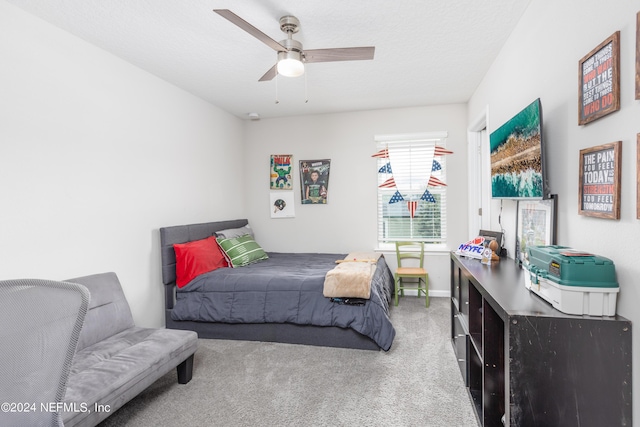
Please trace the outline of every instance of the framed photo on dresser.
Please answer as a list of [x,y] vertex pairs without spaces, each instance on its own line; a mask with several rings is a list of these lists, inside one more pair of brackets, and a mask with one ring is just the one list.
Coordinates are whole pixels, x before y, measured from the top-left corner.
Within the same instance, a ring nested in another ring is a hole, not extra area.
[[526,260],[527,256],[527,248],[530,246],[546,246],[556,244],[557,213],[557,195],[553,194],[549,199],[537,200],[519,200],[517,203],[517,221],[516,254],[515,259],[520,264]]

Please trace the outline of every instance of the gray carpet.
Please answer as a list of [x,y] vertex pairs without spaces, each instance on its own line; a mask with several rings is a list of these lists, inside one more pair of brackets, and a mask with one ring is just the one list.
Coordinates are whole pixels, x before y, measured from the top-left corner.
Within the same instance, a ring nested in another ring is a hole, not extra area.
[[163,377],[144,392],[105,420],[99,427],[128,426],[285,426],[444,426],[477,427],[477,422],[454,355],[450,339],[450,299],[432,297],[429,309],[424,308],[424,298],[408,296],[401,299],[398,307],[392,307],[391,316],[397,334],[390,352],[342,349],[286,344],[217,340],[201,340],[195,356],[193,379],[186,385],[178,385],[175,370]]

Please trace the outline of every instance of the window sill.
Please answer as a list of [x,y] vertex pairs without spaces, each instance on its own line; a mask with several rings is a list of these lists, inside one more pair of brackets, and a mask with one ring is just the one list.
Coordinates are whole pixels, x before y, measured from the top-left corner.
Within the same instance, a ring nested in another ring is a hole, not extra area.
[[[424,249],[425,254],[448,254],[451,250],[444,244],[425,244]],[[376,252],[396,252],[395,244],[380,244],[373,250]]]

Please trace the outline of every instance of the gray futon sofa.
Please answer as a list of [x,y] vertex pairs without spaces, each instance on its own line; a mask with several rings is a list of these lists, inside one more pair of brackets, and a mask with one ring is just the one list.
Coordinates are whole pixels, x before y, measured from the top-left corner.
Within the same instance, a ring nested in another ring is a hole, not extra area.
[[91,297],[89,307],[79,339],[68,381],[62,417],[65,427],[76,426],[95,426],[158,379],[177,367],[178,383],[185,384],[191,379],[194,354],[198,346],[197,334],[192,331],[136,327],[130,309],[118,279],[115,273],[103,273],[89,276],[66,280],[67,282],[78,283],[87,287]]

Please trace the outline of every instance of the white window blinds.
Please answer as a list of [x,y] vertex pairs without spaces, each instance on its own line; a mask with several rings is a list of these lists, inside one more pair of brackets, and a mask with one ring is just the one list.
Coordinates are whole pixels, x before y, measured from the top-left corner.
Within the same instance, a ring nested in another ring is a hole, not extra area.
[[383,244],[398,241],[422,241],[426,243],[439,244],[446,244],[446,158],[442,151],[446,146],[446,132],[425,134],[388,136],[375,137],[378,153],[384,153],[377,157],[378,179],[378,241]]

